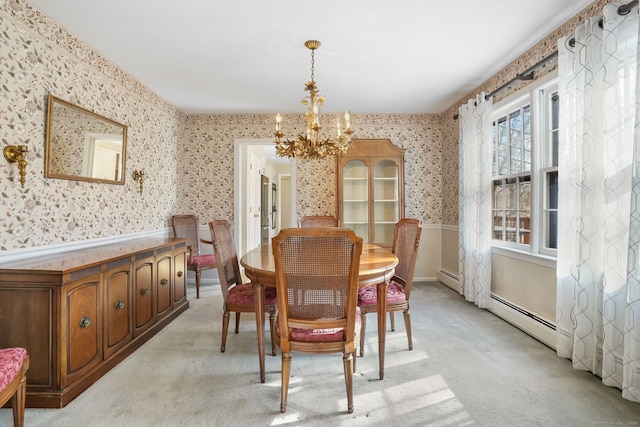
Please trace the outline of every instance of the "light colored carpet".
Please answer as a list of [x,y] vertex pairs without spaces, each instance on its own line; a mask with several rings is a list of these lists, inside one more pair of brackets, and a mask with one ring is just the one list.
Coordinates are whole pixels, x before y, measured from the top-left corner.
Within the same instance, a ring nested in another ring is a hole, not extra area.
[[[640,405],[623,399],[619,390],[602,385],[600,379],[589,373],[572,369],[570,362],[556,356],[554,351],[488,312],[477,308],[449,289],[439,283],[420,283],[412,295],[412,321],[414,332],[414,351],[408,351],[402,315],[396,315],[396,331],[387,333],[385,380],[378,381],[376,326],[375,314],[368,317],[365,356],[357,359],[357,372],[354,378],[354,414],[347,414],[341,355],[293,355],[291,384],[286,414],[279,414],[280,356],[266,356],[266,384],[259,383],[255,322],[253,315],[243,316],[239,335],[229,334],[225,353],[220,353],[221,301],[219,289],[205,286],[198,301],[190,294],[191,307],[146,344],[103,377],[63,409],[26,409],[25,426],[81,427],[120,426],[365,426],[408,425],[423,426],[564,426],[640,425]],[[11,409],[0,409],[0,426],[11,425]]]

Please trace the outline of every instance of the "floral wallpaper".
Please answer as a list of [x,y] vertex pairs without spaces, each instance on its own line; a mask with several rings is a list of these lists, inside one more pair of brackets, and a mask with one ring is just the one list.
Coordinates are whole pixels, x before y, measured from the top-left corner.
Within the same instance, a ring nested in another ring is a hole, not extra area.
[[[234,139],[268,138],[273,136],[273,115],[220,114],[216,115],[194,115],[186,117],[185,138],[180,144],[181,156],[177,159],[181,188],[189,188],[189,196],[183,201],[182,208],[185,212],[196,212],[199,218],[222,218],[233,222]],[[405,156],[405,216],[422,219],[427,224],[439,224],[441,220],[441,134],[437,115],[414,115],[352,114],[352,127],[357,138],[388,138],[399,147],[407,149]],[[321,160],[296,161],[297,189],[297,211],[299,216],[321,214],[337,215],[337,174],[335,157]],[[298,119],[287,120],[286,123],[304,123],[301,114]],[[283,132],[293,134],[297,129],[284,127]]]
[[[16,164],[0,161],[0,250],[10,250],[122,235],[165,228],[176,203],[177,186],[175,160],[183,116],[174,108],[28,3],[21,0],[0,0],[0,136],[2,145],[25,145],[29,148],[26,184],[21,188]],[[127,174],[125,186],[50,179],[44,177],[46,102],[48,93],[128,126]],[[144,168],[147,178],[143,195],[139,194],[138,184],[131,179],[131,171]]]

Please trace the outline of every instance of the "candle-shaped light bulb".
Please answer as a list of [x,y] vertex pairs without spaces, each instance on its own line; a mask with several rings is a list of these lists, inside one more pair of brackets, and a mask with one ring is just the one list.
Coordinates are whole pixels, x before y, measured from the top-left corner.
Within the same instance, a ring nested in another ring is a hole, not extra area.
[[350,127],[350,117],[348,111],[345,110],[345,115],[344,113],[346,128],[349,129]]
[[277,112],[276,119],[276,131],[279,131],[281,127],[281,123],[282,119],[281,115],[278,113]]
[[341,125],[339,116],[336,120],[337,133],[337,137],[339,138],[341,134]]

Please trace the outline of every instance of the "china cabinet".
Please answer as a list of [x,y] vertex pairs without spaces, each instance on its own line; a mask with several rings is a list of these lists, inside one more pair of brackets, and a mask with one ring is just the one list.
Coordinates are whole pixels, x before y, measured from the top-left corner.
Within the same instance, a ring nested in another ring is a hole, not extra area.
[[338,202],[340,226],[351,228],[367,242],[390,248],[392,244],[395,224],[404,216],[404,149],[394,146],[389,139],[354,139],[352,147],[343,155],[338,156],[337,164],[338,176]]
[[69,251],[13,262],[9,265],[0,265],[0,347],[22,347],[27,349],[31,361],[28,375],[26,401],[27,407],[63,407],[189,307],[186,295],[186,239],[145,238],[128,240],[122,243],[101,245],[86,249]]

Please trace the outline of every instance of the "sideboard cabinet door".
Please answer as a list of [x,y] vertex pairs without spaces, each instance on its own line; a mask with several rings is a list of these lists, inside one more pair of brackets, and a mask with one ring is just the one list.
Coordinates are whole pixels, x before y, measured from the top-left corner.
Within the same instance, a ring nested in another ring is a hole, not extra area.
[[174,255],[174,278],[173,301],[174,305],[176,305],[185,301],[186,301],[187,292],[186,289],[186,276],[187,278],[186,269],[186,253],[183,248],[183,250],[178,250]]
[[101,362],[102,357],[100,296],[100,275],[98,274],[63,286],[63,331],[62,335],[63,345],[63,351],[62,360],[66,360],[62,381],[63,387],[69,384],[82,375],[87,370]]
[[133,334],[136,338],[152,325],[154,316],[154,311],[153,306],[154,296],[155,258],[151,257],[136,263],[134,269],[134,290],[133,294],[134,308],[134,323]]
[[167,314],[171,311],[172,304],[171,292],[172,270],[173,259],[172,252],[166,252],[157,256],[156,294],[156,301],[155,305],[156,309],[155,317],[159,318]]
[[132,340],[132,328],[131,315],[132,311],[131,298],[131,267],[129,263],[119,268],[109,271],[104,274],[105,298],[104,297],[105,304],[104,308],[105,318],[104,345],[105,359],[107,359],[125,345]]

